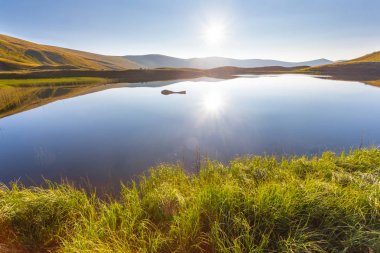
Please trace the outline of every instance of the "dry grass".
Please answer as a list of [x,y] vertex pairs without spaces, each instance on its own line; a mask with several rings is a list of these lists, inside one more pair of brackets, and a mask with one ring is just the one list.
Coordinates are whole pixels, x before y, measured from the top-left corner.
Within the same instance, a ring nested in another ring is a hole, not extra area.
[[3,67],[6,70],[41,67],[62,68],[72,68],[99,70],[117,70],[133,68],[137,68],[140,66],[121,57],[107,56],[101,55],[51,46],[42,45],[15,38],[3,35],[0,34],[0,71]]
[[348,61],[351,62],[380,62],[380,51],[378,52],[374,52],[370,54],[368,54],[364,56]]

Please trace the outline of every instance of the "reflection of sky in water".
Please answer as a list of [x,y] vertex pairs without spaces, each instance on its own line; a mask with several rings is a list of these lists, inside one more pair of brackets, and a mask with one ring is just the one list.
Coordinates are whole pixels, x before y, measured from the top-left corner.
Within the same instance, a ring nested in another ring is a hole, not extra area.
[[[56,102],[25,112],[14,115],[0,120],[0,177],[2,182],[17,178],[26,179],[26,175],[34,180],[42,175],[56,180],[62,177],[73,179],[86,176],[95,183],[112,183],[129,177],[148,167],[161,162],[184,161],[187,168],[191,168],[193,164],[194,150],[200,147],[201,152],[212,158],[226,161],[239,154],[258,154],[267,153],[284,154],[317,153],[327,149],[338,151],[361,145],[380,144],[380,110],[380,89],[358,83],[317,79],[309,77],[288,75],[279,77],[241,78],[217,82],[185,81],[163,87],[145,88],[116,88]],[[177,91],[187,90],[187,95],[176,94],[165,96],[161,95],[162,88]]]

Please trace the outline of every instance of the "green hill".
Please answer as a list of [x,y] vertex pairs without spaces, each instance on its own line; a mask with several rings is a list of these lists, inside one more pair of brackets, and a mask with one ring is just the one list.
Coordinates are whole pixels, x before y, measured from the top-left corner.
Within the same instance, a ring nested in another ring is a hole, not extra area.
[[114,56],[107,56],[90,53],[57,47],[42,45],[19,39],[0,34],[0,70],[38,69],[75,69],[98,70],[118,70],[139,68],[139,65],[125,58]]
[[335,63],[312,67],[307,68],[297,71],[298,72],[317,74],[329,76],[335,79],[346,80],[363,81],[369,84],[374,85],[379,85],[380,75],[380,51],[365,55],[361,57],[346,61],[339,62]]
[[350,63],[367,62],[380,62],[380,51],[376,52],[374,52],[370,54],[368,54],[358,58],[344,62],[342,63]]

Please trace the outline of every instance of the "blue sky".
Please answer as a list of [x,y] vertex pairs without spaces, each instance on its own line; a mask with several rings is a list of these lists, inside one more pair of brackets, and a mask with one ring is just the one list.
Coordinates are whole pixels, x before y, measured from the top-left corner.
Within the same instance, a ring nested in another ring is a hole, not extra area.
[[[181,57],[220,56],[242,58],[268,58],[293,61],[309,60],[316,58],[328,58],[334,60],[353,58],[368,53],[380,50],[380,0],[270,0],[264,1],[248,0],[134,0],[5,0],[0,0],[0,33],[41,43],[66,47],[103,54],[116,55],[158,53]],[[210,43],[206,37],[212,34],[212,26],[219,26],[217,43]]]

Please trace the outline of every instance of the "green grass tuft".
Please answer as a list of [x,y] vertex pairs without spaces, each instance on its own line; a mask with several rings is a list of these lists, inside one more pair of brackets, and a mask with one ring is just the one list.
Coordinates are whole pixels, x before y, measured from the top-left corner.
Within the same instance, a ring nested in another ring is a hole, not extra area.
[[10,188],[2,186],[0,190],[0,230],[7,231],[0,239],[7,237],[7,247],[23,247],[30,250],[49,250],[61,252],[380,252],[380,149],[373,148],[356,150],[338,155],[328,151],[318,157],[297,157],[277,159],[270,156],[239,157],[227,165],[204,160],[200,172],[192,175],[186,174],[180,165],[161,165],[153,169],[137,183],[131,182],[128,187],[122,184],[120,198],[103,200],[67,184],[51,184],[48,189],[22,187],[15,184]]

